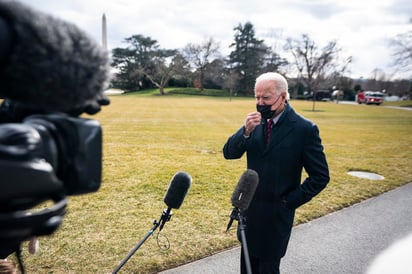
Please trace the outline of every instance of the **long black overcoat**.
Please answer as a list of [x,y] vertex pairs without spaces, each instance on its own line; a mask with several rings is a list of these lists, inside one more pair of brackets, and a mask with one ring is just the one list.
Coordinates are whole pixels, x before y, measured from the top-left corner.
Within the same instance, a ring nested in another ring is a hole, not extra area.
[[[247,157],[247,168],[257,171],[259,177],[259,183],[253,198],[248,208],[243,214],[246,218],[246,237],[249,253],[254,256],[262,258],[284,257],[290,236],[296,208],[309,201],[323,189],[324,189],[329,181],[329,171],[317,125],[296,113],[288,103],[285,110],[271,131],[270,144],[266,145],[264,139],[266,128],[266,121],[262,122],[251,134],[248,139],[243,136],[243,127],[233,134],[227,141],[223,148],[223,154],[226,159],[240,159],[246,151]],[[303,167],[308,176],[301,182]]]

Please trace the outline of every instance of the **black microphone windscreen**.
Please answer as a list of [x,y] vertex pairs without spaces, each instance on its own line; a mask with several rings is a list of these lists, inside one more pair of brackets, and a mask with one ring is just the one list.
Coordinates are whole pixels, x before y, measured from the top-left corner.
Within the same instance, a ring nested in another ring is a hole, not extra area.
[[12,37],[0,37],[1,44],[9,39],[12,44],[8,53],[0,62],[0,82],[2,86],[0,90],[0,98],[8,98],[14,101],[26,104],[30,107],[46,111],[68,112],[89,104],[104,96],[104,91],[109,85],[111,73],[109,53],[87,34],[72,23],[67,22],[38,11],[17,1],[0,1],[0,16],[6,23],[12,32]]
[[191,185],[192,181],[192,179],[190,175],[184,172],[179,172],[175,174],[170,183],[167,191],[164,197],[164,201],[166,205],[170,208],[179,209]]
[[247,209],[253,197],[257,187],[259,179],[257,172],[251,169],[247,169],[241,176],[237,185],[232,195],[231,200],[233,206],[240,209]]

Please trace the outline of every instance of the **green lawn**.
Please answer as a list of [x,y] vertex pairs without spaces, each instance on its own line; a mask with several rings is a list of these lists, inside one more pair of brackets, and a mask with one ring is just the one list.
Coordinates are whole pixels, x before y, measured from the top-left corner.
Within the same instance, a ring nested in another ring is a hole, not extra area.
[[[158,237],[157,232],[147,240],[122,269],[121,273],[152,273],[207,256],[238,244],[235,229],[225,232],[231,209],[230,197],[241,175],[246,167],[245,158],[238,160],[224,160],[221,150],[228,137],[243,124],[246,114],[255,110],[254,98],[226,98],[167,96],[141,96],[130,94],[111,96],[112,104],[93,117],[101,122],[104,134],[103,182],[100,191],[89,195],[70,197],[67,215],[60,229],[50,237],[40,238],[40,251],[35,255],[28,254],[26,245],[22,248],[27,273],[111,273],[137,243],[149,232],[154,220],[158,220],[165,206],[163,198],[172,177],[177,171],[185,171],[192,176],[193,182],[181,208],[173,211],[173,215]],[[292,106],[300,113],[318,124],[330,168],[331,181],[327,188],[311,202],[298,209],[295,224],[302,223],[348,206],[412,181],[412,111],[385,108],[381,106],[350,105],[321,102],[316,103],[316,112],[312,112],[312,102],[302,101],[291,101]],[[384,176],[384,180],[375,181],[349,176],[347,171],[358,170],[374,172]],[[163,248],[166,237],[170,243],[170,249]]]

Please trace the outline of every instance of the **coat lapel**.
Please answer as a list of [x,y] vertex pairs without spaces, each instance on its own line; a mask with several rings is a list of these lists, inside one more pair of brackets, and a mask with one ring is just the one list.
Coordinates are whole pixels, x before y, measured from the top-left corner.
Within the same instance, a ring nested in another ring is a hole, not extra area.
[[293,130],[296,120],[295,114],[292,108],[288,104],[284,112],[272,130],[269,143],[266,147],[265,149],[265,153],[269,151],[278,144]]

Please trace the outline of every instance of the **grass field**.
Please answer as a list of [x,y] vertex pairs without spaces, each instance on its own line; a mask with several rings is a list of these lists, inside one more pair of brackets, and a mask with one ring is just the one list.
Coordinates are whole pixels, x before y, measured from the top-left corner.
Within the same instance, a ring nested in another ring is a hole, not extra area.
[[[141,96],[128,94],[111,96],[112,104],[93,117],[101,122],[104,133],[103,183],[99,191],[89,195],[70,197],[67,216],[59,230],[50,237],[40,238],[40,251],[34,255],[27,254],[27,245],[23,247],[23,255],[27,273],[111,273],[137,243],[149,232],[154,220],[158,220],[165,206],[163,198],[172,177],[177,171],[185,171],[192,176],[193,182],[181,208],[173,211],[173,216],[159,235],[155,232],[130,259],[122,269],[121,273],[152,273],[207,256],[238,244],[235,229],[225,232],[231,209],[230,197],[246,165],[245,158],[230,161],[223,158],[221,150],[228,137],[243,124],[246,114],[256,109],[254,99],[169,96]],[[348,206],[412,181],[412,111],[391,109],[380,106],[350,105],[321,102],[316,104],[316,111],[312,112],[312,103],[305,101],[290,101],[295,110],[318,124],[330,168],[331,181],[327,188],[312,201],[297,210],[296,224],[303,223]],[[370,171],[382,175],[386,179],[373,181],[350,176],[346,173],[353,170]],[[171,248],[166,249],[167,238]]]

